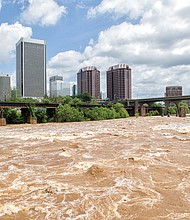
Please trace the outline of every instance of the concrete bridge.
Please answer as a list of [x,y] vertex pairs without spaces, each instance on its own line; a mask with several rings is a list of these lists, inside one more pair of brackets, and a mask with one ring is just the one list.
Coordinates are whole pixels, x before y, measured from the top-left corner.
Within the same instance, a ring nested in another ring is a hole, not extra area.
[[[128,111],[131,116],[133,116],[137,113],[138,113],[142,116],[146,115],[147,112],[151,110],[155,110],[155,107],[151,106],[156,102],[164,102],[165,104],[165,114],[167,114],[167,111],[170,103],[175,103],[177,107],[178,110],[177,115],[178,115],[182,117],[186,115],[185,114],[184,109],[180,108],[179,103],[182,101],[190,100],[190,94],[189,96],[167,97],[150,98],[138,99],[134,99],[122,101],[120,102],[123,103],[125,107]],[[35,123],[35,119],[34,121],[32,114],[31,109],[32,104],[35,108],[45,108],[47,111],[48,116],[53,117],[55,114],[55,109],[58,107],[59,103],[42,103],[38,102],[34,103],[20,102],[0,102],[0,125],[6,125],[6,120],[3,115],[3,110],[7,108],[12,108],[21,109],[21,112],[24,120],[22,121],[30,123]],[[105,106],[106,108],[106,102],[102,103],[96,104],[90,104],[86,103],[79,106],[81,108],[91,108]],[[162,106],[161,108],[157,108],[161,115]]]
[[150,107],[156,102],[164,102],[165,104],[165,111],[166,115],[168,112],[168,108],[171,103],[174,103],[176,105],[177,109],[177,115],[179,116],[183,116],[185,113],[183,108],[180,108],[179,104],[181,101],[185,101],[190,100],[190,95],[185,96],[169,97],[147,98],[139,99],[135,99],[127,100],[127,105],[135,107],[134,108],[134,113],[138,113],[140,107],[141,111],[143,110],[141,109],[145,107],[145,103],[146,104]]

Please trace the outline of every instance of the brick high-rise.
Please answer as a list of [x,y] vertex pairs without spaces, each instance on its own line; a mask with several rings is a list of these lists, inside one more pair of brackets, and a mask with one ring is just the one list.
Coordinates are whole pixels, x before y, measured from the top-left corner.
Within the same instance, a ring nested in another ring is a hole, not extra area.
[[167,97],[171,97],[182,96],[182,86],[168,86],[167,85],[166,90],[165,96]]
[[118,100],[131,99],[132,97],[132,91],[131,72],[131,68],[126,64],[119,64],[110,67],[107,72],[107,96],[109,99],[110,100]]
[[78,95],[82,94],[83,93],[89,93],[92,97],[99,98],[100,98],[100,72],[96,67],[92,66],[86,66],[88,67],[81,68],[77,74],[77,87]]

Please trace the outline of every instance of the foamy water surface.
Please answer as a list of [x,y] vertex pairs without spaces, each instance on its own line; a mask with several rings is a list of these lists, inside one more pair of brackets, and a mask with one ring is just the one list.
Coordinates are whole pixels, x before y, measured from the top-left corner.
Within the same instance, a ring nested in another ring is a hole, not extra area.
[[77,220],[123,220],[127,219],[142,220],[158,220],[164,219],[169,220],[190,219],[190,119],[175,117],[139,117],[104,121],[72,123],[55,123],[31,125],[27,124],[19,125],[8,125],[0,128],[0,219],[24,219],[28,220],[35,219],[45,219],[50,220],[54,219]]

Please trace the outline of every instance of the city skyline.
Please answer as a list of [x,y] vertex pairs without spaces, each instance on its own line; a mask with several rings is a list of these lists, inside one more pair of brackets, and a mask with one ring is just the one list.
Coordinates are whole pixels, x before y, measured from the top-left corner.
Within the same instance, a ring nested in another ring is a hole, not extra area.
[[128,0],[81,0],[77,1],[73,0],[35,0],[31,1],[27,0],[18,0],[10,1],[0,0],[0,71],[11,76],[14,86],[16,85],[15,44],[22,37],[37,39],[43,39],[47,41],[47,83],[49,78],[54,75],[62,75],[65,81],[76,81],[76,72],[81,68],[85,66],[95,66],[101,71],[101,91],[105,92],[106,72],[108,67],[120,63],[127,63],[133,71],[133,98],[150,97],[158,97],[163,96],[166,86],[175,85],[182,85],[184,95],[190,94],[190,87],[189,83],[190,77],[190,38],[189,34],[190,22],[189,14],[190,0],[179,0],[173,1],[159,0],[150,0],[144,1],[136,0],[132,2]]

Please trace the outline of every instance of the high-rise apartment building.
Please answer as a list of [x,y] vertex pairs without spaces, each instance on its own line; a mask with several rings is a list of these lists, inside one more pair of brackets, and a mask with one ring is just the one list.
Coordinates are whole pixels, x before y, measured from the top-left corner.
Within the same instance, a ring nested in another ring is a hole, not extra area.
[[96,67],[92,66],[88,66],[79,70],[79,71],[77,74],[77,87],[78,95],[82,94],[83,93],[89,93],[92,97],[99,98],[100,98],[100,72]]
[[17,43],[16,46],[16,83],[17,89],[21,97],[42,97],[46,95],[46,44],[44,40],[38,40],[21,38]]
[[132,91],[131,72],[131,68],[126,64],[119,64],[111,67],[110,66],[107,72],[107,96],[109,99],[110,100],[116,100],[131,99],[132,95]]
[[167,97],[171,97],[182,96],[182,86],[168,86],[167,85],[166,90],[165,96]]
[[10,96],[11,89],[10,84],[10,77],[9,75],[1,74],[0,75],[0,100],[2,101],[6,101]]

